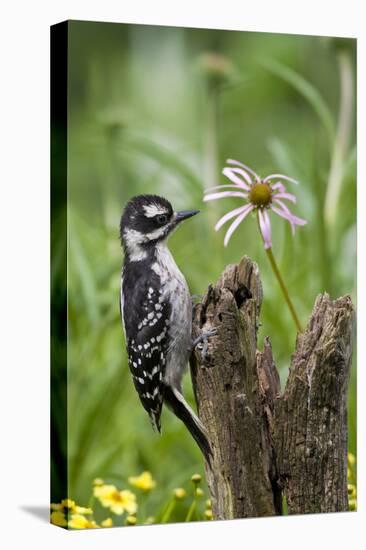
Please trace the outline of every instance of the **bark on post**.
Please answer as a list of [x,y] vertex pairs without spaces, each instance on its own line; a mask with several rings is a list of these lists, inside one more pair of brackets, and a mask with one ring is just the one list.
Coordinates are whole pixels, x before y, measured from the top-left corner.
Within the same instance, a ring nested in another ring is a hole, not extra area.
[[[270,399],[262,392],[257,370],[256,340],[259,314],[262,300],[262,288],[257,265],[245,257],[238,265],[229,265],[215,286],[210,286],[201,304],[195,309],[194,335],[215,327],[219,333],[210,340],[208,355],[203,362],[199,351],[191,360],[191,370],[199,414],[208,431],[214,454],[211,467],[206,467],[207,480],[210,490],[214,517],[220,519],[269,516],[280,513],[279,490],[275,487],[276,475],[273,469],[273,451],[267,415],[264,405],[272,412],[271,401],[278,388],[271,393]],[[278,386],[278,378],[274,370],[273,379]],[[260,356],[259,363],[264,366],[264,356]]]
[[263,352],[257,352],[257,331],[262,295],[262,288],[257,265],[245,256],[239,264],[228,266],[216,284],[210,286],[201,304],[196,307],[193,328],[194,336],[216,327],[219,333],[210,339],[206,357],[199,350],[191,358],[191,371],[199,415],[208,431],[213,450],[212,465],[206,465],[207,481],[211,495],[214,518],[221,519],[277,515],[282,513],[282,487],[286,496],[289,513],[347,510],[347,428],[346,407],[347,385],[350,370],[353,311],[351,300],[347,297],[332,302],[327,295],[318,297],[305,334],[299,335],[284,395],[281,396],[278,373],[273,361],[270,343],[266,338]]
[[332,301],[325,293],[317,298],[310,321],[304,333],[298,336],[296,350],[292,358],[289,376],[283,397],[276,405],[276,434],[277,462],[281,483],[284,488],[289,513],[294,514],[343,511],[348,510],[347,481],[347,393],[352,351],[352,330],[354,314],[351,300],[348,296]]

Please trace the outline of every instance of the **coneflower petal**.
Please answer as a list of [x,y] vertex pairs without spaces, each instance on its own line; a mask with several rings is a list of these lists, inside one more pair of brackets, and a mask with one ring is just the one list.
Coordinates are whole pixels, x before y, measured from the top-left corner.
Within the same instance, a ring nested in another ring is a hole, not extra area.
[[258,209],[259,224],[262,235],[263,236],[264,244],[265,249],[268,249],[272,247],[271,236],[271,226],[270,221],[267,210]]
[[302,219],[295,216],[290,212],[287,212],[282,209],[277,208],[272,205],[271,208],[273,212],[285,219],[290,223],[292,230],[293,235],[295,231],[295,226],[298,225],[302,226],[306,224],[307,222],[308,221]]
[[273,190],[274,190],[278,189],[280,193],[281,192],[285,192],[286,191],[286,187],[280,182],[275,182],[277,183],[273,184],[270,185]]
[[250,204],[249,204],[247,209],[241,214],[239,215],[229,228],[225,236],[224,242],[224,246],[227,246],[231,237],[233,233],[236,229],[249,213],[253,210],[254,206]]
[[209,188],[205,190],[204,189],[204,193],[209,193],[213,191],[222,189],[229,188],[239,190],[243,188],[238,188],[238,185],[234,184],[222,184],[224,185],[220,185],[213,187]]
[[[226,167],[222,170],[223,175],[224,175],[239,186],[246,190],[250,190],[250,186],[252,185],[252,181],[250,178],[243,170],[234,168]],[[237,176],[237,172],[238,173],[242,176],[242,178]],[[245,179],[247,183],[246,183],[241,179],[244,178]]]
[[298,184],[300,183],[296,180],[292,178],[282,174],[271,174],[267,176],[266,176],[263,181],[266,182],[271,179],[275,179],[276,178],[280,179],[284,179],[296,184]]
[[233,159],[228,159],[225,161],[229,164],[234,164],[242,167],[247,171],[253,175],[257,179],[255,180],[260,181],[260,177],[259,176],[256,172],[246,165],[240,162]]
[[240,214],[245,212],[247,209],[252,210],[251,206],[253,205],[249,204],[248,205],[242,206],[229,212],[219,219],[220,220],[216,223],[215,228],[216,231],[220,229],[225,223],[234,217]]
[[285,199],[289,200],[295,204],[296,204],[297,200],[295,195],[288,193],[284,192],[280,192],[273,195],[273,199],[279,199],[277,198]]
[[273,200],[292,218],[293,218],[298,221],[294,222],[297,225],[303,225],[307,224],[307,221],[296,216],[290,211],[286,204],[283,203],[283,201],[276,198]]
[[283,211],[278,209],[272,205],[271,207],[272,211],[281,217],[285,219],[290,223],[293,236],[295,233],[295,226],[294,222],[290,219],[289,215]]
[[279,199],[278,200],[277,195],[274,195],[273,200],[273,202],[276,202],[287,214],[291,215],[291,212],[285,203]]
[[233,197],[240,197],[246,199],[247,199],[248,195],[241,192],[229,191],[226,192],[209,194],[209,195],[204,196],[203,200],[205,202],[222,198]]
[[[272,202],[276,203],[287,216],[281,216],[284,217],[290,223],[293,236],[295,233],[295,225],[293,221],[292,220],[292,216],[293,216],[291,212],[287,206],[281,200],[274,198]],[[279,215],[277,211],[276,212],[276,207],[273,207],[273,204],[271,207],[274,212]]]

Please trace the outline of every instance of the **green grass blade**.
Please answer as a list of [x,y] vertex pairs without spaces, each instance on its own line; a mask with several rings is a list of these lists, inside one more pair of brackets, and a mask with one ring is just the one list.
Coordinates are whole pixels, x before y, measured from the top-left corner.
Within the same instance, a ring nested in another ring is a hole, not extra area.
[[335,136],[335,124],[332,114],[320,93],[311,83],[298,73],[292,69],[282,64],[275,60],[271,59],[272,60],[263,61],[262,64],[265,68],[273,74],[286,82],[299,92],[309,103],[321,121],[325,129],[329,139],[329,143],[332,144]]

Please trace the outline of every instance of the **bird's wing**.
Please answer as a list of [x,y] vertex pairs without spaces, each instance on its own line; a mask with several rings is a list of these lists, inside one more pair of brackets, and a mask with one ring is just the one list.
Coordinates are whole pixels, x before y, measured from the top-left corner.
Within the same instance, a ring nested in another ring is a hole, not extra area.
[[134,384],[144,407],[150,415],[153,424],[160,432],[160,417],[162,405],[162,384],[165,368],[167,345],[168,322],[170,315],[170,306],[159,290],[159,283],[152,277],[142,277],[134,281],[133,286],[124,274],[123,281],[123,296],[122,313],[124,322],[129,365],[133,378]]

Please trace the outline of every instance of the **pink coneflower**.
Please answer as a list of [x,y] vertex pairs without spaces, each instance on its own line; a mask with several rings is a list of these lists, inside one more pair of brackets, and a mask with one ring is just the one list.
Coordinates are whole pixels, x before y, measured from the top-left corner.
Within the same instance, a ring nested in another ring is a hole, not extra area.
[[297,184],[298,182],[292,178],[282,174],[271,174],[262,179],[249,167],[235,160],[229,159],[226,164],[232,165],[224,168],[222,173],[233,183],[212,188],[205,191],[204,202],[229,197],[237,197],[245,203],[224,215],[215,226],[216,231],[228,221],[235,218],[227,231],[224,241],[226,247],[233,233],[250,212],[256,211],[261,235],[264,243],[264,247],[275,276],[278,281],[298,331],[302,331],[301,325],[288,291],[280,272],[272,251],[271,232],[271,226],[269,212],[273,212],[290,223],[293,234],[297,225],[305,225],[307,222],[291,213],[284,201],[296,202],[296,196],[287,192],[284,181],[288,181]]
[[[235,217],[225,236],[224,245],[227,245],[233,233],[250,212],[257,210],[259,226],[263,238],[265,249],[270,249],[272,245],[271,238],[271,224],[269,214],[270,210],[289,222],[294,235],[295,225],[305,225],[307,222],[291,213],[284,201],[296,202],[296,196],[287,192],[283,180],[297,184],[297,181],[283,174],[271,174],[262,179],[249,167],[235,160],[228,159],[227,163],[235,166],[228,166],[223,169],[223,174],[234,183],[227,185],[221,185],[207,190],[203,201],[209,201],[229,197],[236,197],[242,199],[245,204],[225,214],[215,225],[216,230],[220,229],[225,223]],[[219,190],[220,192],[211,193]],[[222,189],[231,189],[226,191]]]

